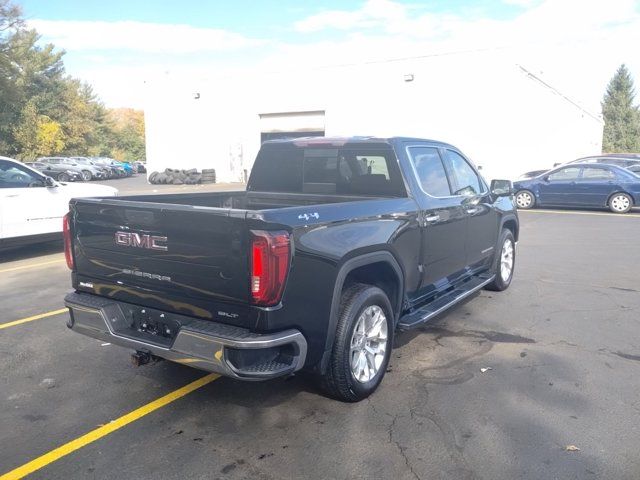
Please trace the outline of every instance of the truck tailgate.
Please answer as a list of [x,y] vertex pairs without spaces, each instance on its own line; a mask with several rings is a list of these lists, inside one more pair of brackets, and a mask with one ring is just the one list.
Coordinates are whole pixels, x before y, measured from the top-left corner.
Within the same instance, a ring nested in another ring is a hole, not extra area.
[[72,200],[71,218],[74,241],[75,268],[78,279],[89,279],[95,293],[113,295],[119,291],[136,291],[136,303],[145,305],[144,298],[160,298],[165,305],[174,305],[176,310],[190,298],[219,303],[248,305],[249,299],[247,230],[244,211],[226,209],[102,199]]

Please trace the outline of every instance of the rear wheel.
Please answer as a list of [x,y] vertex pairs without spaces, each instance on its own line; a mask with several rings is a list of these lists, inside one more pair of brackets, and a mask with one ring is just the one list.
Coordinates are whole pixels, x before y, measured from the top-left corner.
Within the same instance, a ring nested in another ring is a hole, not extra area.
[[515,257],[516,253],[513,233],[507,229],[503,229],[498,243],[500,249],[494,261],[494,266],[495,278],[490,284],[486,286],[486,290],[501,291],[505,290],[509,287],[513,277],[513,273],[515,265]]
[[609,201],[609,207],[612,212],[617,213],[626,213],[630,211],[633,205],[632,198],[628,194],[624,193],[617,193],[612,195]]
[[58,181],[63,182],[69,182],[70,180],[70,178],[68,174],[64,173],[60,173],[58,176]]
[[324,389],[332,396],[343,401],[354,402],[364,399],[374,392],[381,382],[387,368],[393,343],[393,315],[391,305],[387,296],[381,289],[370,285],[354,284],[344,291],[342,296],[338,324],[330,361],[322,381]]
[[83,170],[82,173],[82,177],[84,181],[90,181],[92,178],[92,173],[88,170]]
[[515,201],[517,208],[522,209],[528,209],[532,208],[535,204],[535,197],[531,191],[527,190],[521,190],[516,193],[515,197]]

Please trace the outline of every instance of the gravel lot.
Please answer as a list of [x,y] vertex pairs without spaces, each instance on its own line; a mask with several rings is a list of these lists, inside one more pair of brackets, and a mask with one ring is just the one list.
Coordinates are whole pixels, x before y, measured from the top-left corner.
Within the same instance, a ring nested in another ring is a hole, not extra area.
[[[389,371],[379,391],[367,401],[348,405],[322,397],[304,375],[265,383],[243,383],[220,378],[125,425],[92,443],[80,442],[41,459],[30,478],[54,479],[241,478],[526,479],[640,479],[640,281],[638,276],[640,225],[638,215],[615,216],[604,212],[558,212],[546,210],[523,212],[515,278],[510,289],[502,293],[484,292],[420,330],[398,335]],[[65,312],[5,327],[1,324],[59,310],[70,283],[59,244],[47,244],[1,253],[0,275],[0,476],[37,458],[135,410],[204,376],[202,372],[165,361],[137,368],[130,365],[128,351],[67,331]],[[140,177],[109,182],[126,194],[148,191],[193,190],[193,187],[149,186]],[[212,185],[198,190],[239,189],[243,186]],[[580,451],[565,451],[572,444]]]

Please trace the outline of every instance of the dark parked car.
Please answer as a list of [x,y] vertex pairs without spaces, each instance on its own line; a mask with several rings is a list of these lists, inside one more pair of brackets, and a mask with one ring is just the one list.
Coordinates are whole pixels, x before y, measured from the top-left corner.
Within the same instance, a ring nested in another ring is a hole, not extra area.
[[567,163],[565,165],[580,163],[593,163],[614,165],[625,168],[635,165],[640,165],[640,158],[635,156],[637,154],[602,154],[604,155],[593,156],[581,158]]
[[536,177],[548,171],[550,169],[543,169],[541,170],[537,170],[526,172],[519,176],[517,180],[524,180]]
[[140,161],[137,161],[133,164],[136,169],[136,172],[139,173],[145,173],[147,172],[145,163]]
[[623,168],[614,165],[586,163],[570,163],[549,171],[530,180],[518,181],[514,183],[515,199],[518,208],[527,209],[537,206],[600,207],[607,207],[615,213],[626,213],[635,205],[640,204],[640,178],[636,175]]
[[71,313],[68,327],[77,332],[138,351],[134,361],[144,363],[154,355],[242,380],[262,380],[287,375],[302,369],[317,374],[329,394],[349,402],[365,398],[377,388],[386,372],[396,329],[415,329],[481,289],[505,290],[512,281],[519,227],[510,181],[494,180],[490,188],[461,152],[449,144],[412,138],[319,138],[265,141],[258,153],[246,191],[153,195],[73,200],[66,221],[65,251],[75,291],[64,300]]
[[93,163],[110,171],[110,178],[119,178],[127,176],[124,168],[120,166],[115,165],[111,160],[104,157],[90,157],[90,159]]
[[63,182],[68,182],[83,181],[82,174],[77,171],[68,169],[66,165],[60,164],[50,164],[42,162],[34,162],[32,163],[28,163],[29,166],[46,175],[53,178],[58,181]]
[[112,171],[105,166],[98,164],[87,157],[70,157],[69,160],[74,163],[80,166],[93,167],[99,171],[99,175],[96,176],[96,178],[104,179],[108,179],[113,177]]

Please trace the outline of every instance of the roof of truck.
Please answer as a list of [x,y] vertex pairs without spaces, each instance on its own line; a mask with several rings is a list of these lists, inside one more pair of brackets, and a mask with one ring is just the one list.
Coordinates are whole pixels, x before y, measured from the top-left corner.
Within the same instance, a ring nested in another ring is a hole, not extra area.
[[337,146],[341,146],[348,143],[351,144],[355,143],[374,144],[384,143],[389,144],[397,142],[415,142],[426,143],[455,148],[454,146],[440,141],[428,139],[411,137],[399,137],[401,136],[389,137],[361,136],[342,137],[338,136],[323,137],[319,136],[311,136],[309,137],[287,138],[269,140],[264,142],[264,144],[292,144],[302,146],[319,146],[324,145]]

